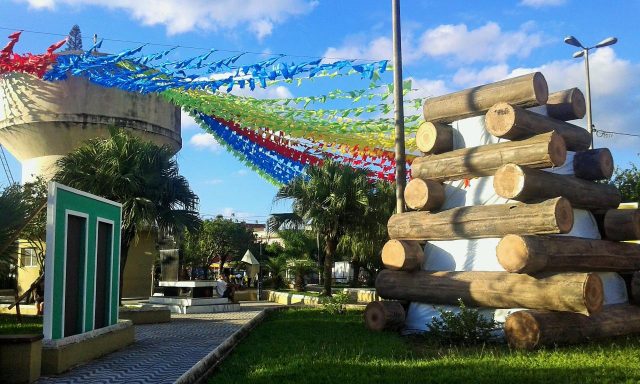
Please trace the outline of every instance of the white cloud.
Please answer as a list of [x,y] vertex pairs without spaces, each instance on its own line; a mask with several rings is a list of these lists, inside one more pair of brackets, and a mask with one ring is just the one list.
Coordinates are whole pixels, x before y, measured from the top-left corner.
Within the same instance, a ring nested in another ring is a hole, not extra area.
[[538,8],[550,6],[560,6],[565,4],[567,0],[522,0],[519,5],[527,6],[535,8]]
[[201,129],[199,125],[195,120],[195,119],[188,114],[188,113],[183,110],[181,112],[181,128],[182,132],[197,130]]
[[205,184],[210,185],[219,185],[225,182],[221,179],[212,179],[210,180],[205,181]]
[[[455,65],[477,62],[492,62],[501,63],[512,57],[524,58],[529,56],[532,50],[546,43],[543,34],[534,29],[536,23],[530,22],[523,23],[518,30],[504,31],[496,22],[489,22],[484,25],[475,29],[469,29],[466,24],[448,25],[441,25],[423,32],[419,38],[415,38],[412,31],[404,35],[402,43],[403,59],[403,64],[415,63],[426,56],[447,59],[453,59]],[[385,36],[369,38],[363,34],[346,38],[341,46],[328,48],[323,55],[333,61],[337,58],[388,59],[392,57],[392,42],[390,38]]]
[[238,211],[233,208],[229,207],[224,207],[226,208],[223,208],[221,213],[223,217],[228,218],[233,217],[238,220],[244,220],[248,221],[247,219],[250,217],[258,217],[254,214],[249,212],[244,212]]
[[[388,60],[392,60],[392,41],[389,37],[383,36],[368,40],[368,36],[360,35],[356,35],[346,38],[341,47],[330,47],[324,52],[323,57],[327,57],[326,62],[333,62],[342,59],[353,59]],[[412,63],[419,59],[423,55],[415,45],[414,40],[414,36],[410,33],[405,33],[402,38],[402,47],[403,63]]]
[[237,171],[234,174],[234,175],[239,176],[244,176],[248,175],[248,171],[245,169],[241,169]]
[[190,138],[189,143],[193,146],[199,149],[207,149],[215,153],[221,152],[223,148],[216,140],[212,134],[206,133],[197,133]]
[[476,85],[490,83],[507,77],[509,73],[509,66],[505,64],[497,64],[497,65],[485,67],[480,69],[465,68],[461,68],[453,75],[453,83],[462,86],[474,86]]
[[243,27],[254,33],[259,40],[272,33],[274,26],[282,23],[291,17],[303,15],[310,12],[317,6],[318,2],[314,0],[244,0],[240,2],[233,0],[138,0],[134,1],[128,0],[20,0],[27,3],[30,7],[38,9],[51,9],[59,5],[82,6],[94,6],[123,11],[133,18],[148,26],[161,25],[165,27],[169,35],[177,34],[197,30],[208,30],[212,31],[223,30],[231,31]]
[[420,50],[427,56],[453,58],[459,63],[486,62],[502,62],[513,56],[523,58],[529,56],[532,50],[542,45],[544,41],[541,32],[529,32],[532,23],[525,23],[518,31],[503,31],[497,23],[489,22],[483,26],[471,30],[464,24],[450,25],[442,25],[424,32],[420,40]]

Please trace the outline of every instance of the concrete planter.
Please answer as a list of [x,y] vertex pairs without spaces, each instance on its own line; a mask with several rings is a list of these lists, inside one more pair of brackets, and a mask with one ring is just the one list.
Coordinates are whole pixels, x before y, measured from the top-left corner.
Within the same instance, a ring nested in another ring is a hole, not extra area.
[[265,290],[262,294],[264,299],[270,301],[280,304],[289,305],[295,304],[308,305],[320,305],[320,298],[318,297],[286,292],[279,292],[275,291]]
[[42,340],[43,334],[28,334],[26,335],[0,335],[0,382],[5,383],[29,383],[33,382],[39,378],[41,373]]
[[171,322],[171,312],[166,306],[152,306],[146,305],[138,307],[128,307],[120,308],[119,313],[119,318],[123,320],[130,320],[133,325]]
[[92,360],[125,347],[134,342],[135,338],[134,328],[131,321],[123,320],[114,325],[98,329],[94,331],[72,336],[57,340],[44,340],[42,348],[42,374],[47,375],[54,374],[59,374],[66,371],[75,366]]
[[[320,297],[312,296],[308,296],[301,294],[286,292],[280,292],[268,290],[264,290],[262,293],[262,299],[286,305],[296,304],[309,305],[320,305]],[[333,293],[344,292],[349,296],[350,303],[364,305],[372,301],[381,300],[374,289],[368,289],[348,288],[344,289],[334,290]]]

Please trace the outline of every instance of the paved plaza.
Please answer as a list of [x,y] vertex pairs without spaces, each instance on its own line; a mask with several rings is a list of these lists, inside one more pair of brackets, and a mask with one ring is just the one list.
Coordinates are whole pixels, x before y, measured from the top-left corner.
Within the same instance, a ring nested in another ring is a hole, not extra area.
[[64,374],[58,376],[42,377],[36,382],[40,384],[51,383],[173,383],[234,333],[267,308],[277,306],[272,303],[264,302],[254,302],[250,303],[242,303],[242,310],[238,312],[207,314],[173,315],[170,323],[139,325],[135,326],[136,342],[128,347],[78,367]]

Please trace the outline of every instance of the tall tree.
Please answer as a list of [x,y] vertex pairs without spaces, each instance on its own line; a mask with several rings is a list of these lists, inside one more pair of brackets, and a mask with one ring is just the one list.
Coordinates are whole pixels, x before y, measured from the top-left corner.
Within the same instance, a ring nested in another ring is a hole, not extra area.
[[331,160],[325,160],[321,166],[307,168],[306,177],[298,177],[280,188],[275,197],[275,201],[286,199],[293,199],[293,213],[301,218],[303,222],[309,225],[323,238],[325,255],[323,276],[324,282],[323,295],[330,296],[331,290],[333,261],[339,241],[346,234],[349,229],[359,225],[369,209],[372,202],[371,195],[371,189],[366,170],[347,167]]
[[191,229],[197,228],[201,222],[196,212],[198,199],[185,178],[179,174],[178,166],[170,148],[166,146],[160,147],[120,130],[113,129],[108,139],[93,139],[58,161],[59,171],[53,178],[63,184],[122,203],[120,294],[122,295],[122,278],[128,257],[128,253],[140,230],[148,228],[157,228],[164,233],[174,233],[184,228]]
[[79,27],[76,23],[71,29],[68,36],[66,50],[69,51],[78,51],[83,49],[82,40],[82,35]]
[[623,202],[640,202],[640,169],[634,164],[630,164],[630,168],[626,169],[616,169],[612,179],[610,183],[617,187],[621,193]]
[[217,218],[203,221],[201,226],[196,231],[190,230],[185,234],[183,248],[186,262],[196,265],[202,266],[206,271],[215,259],[219,259],[219,266],[221,271],[227,261],[233,259],[239,259],[243,256],[247,249],[252,248],[256,240],[255,234],[244,223],[218,216]]

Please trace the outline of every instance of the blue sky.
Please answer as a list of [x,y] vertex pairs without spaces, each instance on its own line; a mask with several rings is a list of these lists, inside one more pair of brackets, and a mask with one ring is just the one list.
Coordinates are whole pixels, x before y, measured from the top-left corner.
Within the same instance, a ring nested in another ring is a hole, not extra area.
[[[404,77],[414,79],[413,85],[421,95],[436,95],[504,78],[516,74],[540,70],[546,76],[551,92],[576,86],[584,90],[583,60],[570,58],[575,49],[561,42],[566,35],[573,34],[586,45],[593,45],[605,37],[616,36],[620,40],[614,47],[598,49],[591,57],[593,119],[597,129],[640,134],[640,67],[639,30],[640,0],[614,2],[565,0],[463,1],[403,0],[402,7]],[[189,0],[0,0],[0,29],[0,35],[21,29],[65,35],[73,24],[80,24],[87,47],[94,32],[103,38],[238,51],[286,53],[289,61],[302,61],[301,56],[379,59],[391,58],[390,0],[268,0],[219,1]],[[286,210],[286,206],[271,206],[276,188],[242,165],[184,115],[183,122],[183,148],[178,157],[181,170],[201,199],[201,213],[205,215],[232,214],[249,221],[264,221],[269,213]],[[638,161],[640,138],[618,135],[607,138],[596,137],[596,147],[610,147],[619,167]],[[58,36],[24,32],[16,52],[42,52],[50,43],[59,40]],[[255,97],[283,97],[303,95],[303,90],[293,86],[272,88],[256,93]],[[117,52],[137,44],[108,40],[103,46],[104,51]],[[188,57],[200,54],[202,50],[181,48],[174,54]],[[13,175],[20,175],[20,165],[10,158]],[[330,88],[304,90],[321,94]],[[0,184],[6,184],[4,174],[0,174]],[[331,88],[341,87],[341,82],[335,81]]]

